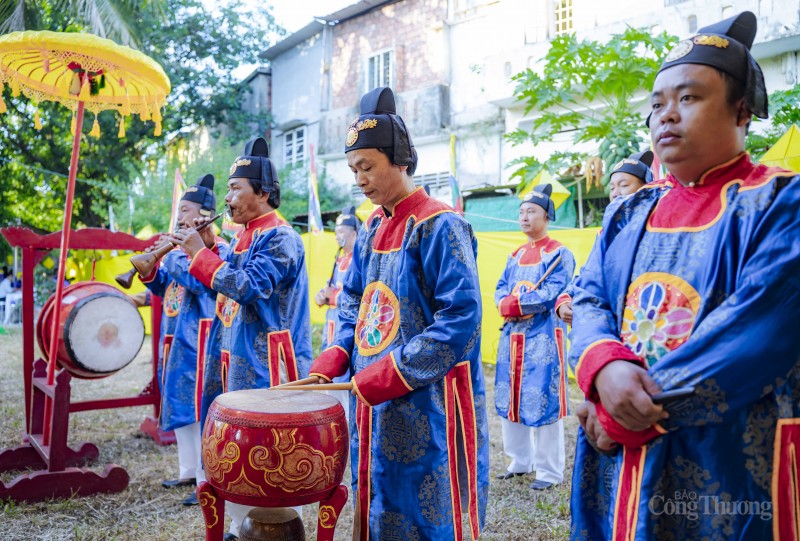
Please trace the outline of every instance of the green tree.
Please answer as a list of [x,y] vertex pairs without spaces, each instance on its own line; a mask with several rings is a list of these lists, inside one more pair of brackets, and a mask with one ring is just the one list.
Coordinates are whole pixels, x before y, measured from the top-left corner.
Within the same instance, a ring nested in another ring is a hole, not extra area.
[[153,14],[157,14],[161,7],[161,0],[147,0],[138,2],[130,0],[88,0],[76,1],[56,0],[48,2],[29,0],[0,0],[0,34],[16,31],[46,29],[64,31],[76,29],[83,29],[101,37],[109,38],[124,45],[135,46],[138,40],[132,27],[136,14],[144,8]]
[[757,160],[776,143],[779,138],[793,125],[800,125],[800,85],[796,85],[790,89],[776,91],[769,95],[769,125],[760,133],[753,132],[748,135],[746,143],[748,152]]
[[[257,11],[247,8],[241,0],[234,0],[208,8],[199,0],[166,0],[158,2],[135,3],[131,28],[143,38],[140,49],[163,65],[173,85],[163,115],[163,136],[154,137],[152,122],[141,122],[137,115],[126,120],[126,138],[118,139],[119,116],[113,112],[101,112],[97,118],[102,134],[98,139],[84,136],[75,197],[75,227],[108,225],[108,207],[127,207],[130,194],[158,198],[164,210],[153,208],[151,216],[169,214],[173,171],[158,163],[166,153],[204,126],[221,133],[219,125],[227,125],[224,138],[229,143],[249,134],[252,124],[268,121],[266,114],[257,116],[241,111],[242,89],[232,71],[241,64],[257,63],[257,54],[269,45],[269,40],[281,35],[268,9]],[[14,223],[45,230],[57,230],[60,224],[71,148],[70,111],[49,102],[34,104],[22,98],[13,98],[8,87],[2,96],[10,111],[0,117],[0,189],[5,203],[0,208],[0,224]],[[77,30],[88,28],[68,10],[58,11],[59,2],[26,2],[39,11],[31,20],[39,23],[38,29]],[[149,191],[148,180],[157,173],[169,179],[169,194],[166,198]],[[35,130],[33,120],[38,107],[44,128]],[[88,132],[95,118],[88,113],[84,125],[84,135]]]
[[[309,168],[307,164],[299,164],[288,166],[279,171],[279,175],[281,186],[281,202],[280,211],[294,226],[304,226],[307,222],[309,186],[308,188]],[[322,212],[333,211],[338,211],[346,205],[349,200],[347,190],[329,179],[323,170],[318,176],[318,192]],[[298,222],[297,215],[304,215],[304,218]]]
[[[637,104],[646,98],[665,55],[678,38],[665,33],[653,36],[647,30],[628,28],[622,34],[614,34],[604,43],[588,39],[580,40],[574,35],[560,36],[553,40],[540,69],[527,69],[511,78],[516,82],[515,98],[524,104],[526,114],[536,113],[530,129],[518,129],[505,136],[515,145],[531,143],[535,146],[551,140],[557,133],[574,130],[573,144],[592,143],[598,149],[592,153],[598,155],[608,167],[639,149],[645,138],[644,117],[637,109]],[[523,184],[529,183],[545,168],[554,174],[585,161],[586,153],[569,150],[556,153],[544,161],[532,156],[516,159],[510,166],[517,166],[512,176],[518,177]]]

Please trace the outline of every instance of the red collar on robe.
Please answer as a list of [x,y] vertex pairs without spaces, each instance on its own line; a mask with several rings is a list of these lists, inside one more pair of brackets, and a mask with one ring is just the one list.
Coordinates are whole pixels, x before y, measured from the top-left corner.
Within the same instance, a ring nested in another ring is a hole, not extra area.
[[279,217],[277,213],[273,210],[246,223],[244,228],[237,234],[236,238],[235,253],[242,253],[248,250],[252,244],[253,240],[257,237],[260,232],[267,231],[279,226],[288,226],[287,222]]
[[740,191],[756,188],[767,183],[776,175],[782,173],[778,169],[754,164],[747,153],[742,153],[731,160],[708,170],[698,180],[692,188],[682,184],[669,173],[666,180],[673,186],[660,200],[648,219],[647,230],[657,232],[695,232],[707,229],[719,221],[727,208],[727,192],[731,185],[738,184]]
[[553,252],[562,246],[561,242],[551,239],[548,235],[534,242],[528,242],[519,247],[512,253],[512,257],[516,257],[520,253],[518,264],[522,266],[531,266],[538,265],[542,260],[544,254]]
[[348,253],[342,253],[337,260],[337,266],[340,272],[345,272],[348,270],[350,265],[352,261],[352,252]]
[[383,207],[376,210],[369,219],[369,223],[376,219],[381,220],[373,242],[373,251],[378,252],[386,252],[397,251],[402,247],[402,243],[407,227],[408,221],[413,219],[416,225],[439,214],[447,212],[454,212],[452,208],[441,202],[428,196],[424,189],[417,188],[395,205],[394,213],[390,217]]

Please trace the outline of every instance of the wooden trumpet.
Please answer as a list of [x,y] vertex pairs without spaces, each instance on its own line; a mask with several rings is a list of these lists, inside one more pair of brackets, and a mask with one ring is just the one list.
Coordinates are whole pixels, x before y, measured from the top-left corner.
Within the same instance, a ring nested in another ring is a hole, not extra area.
[[[137,273],[141,276],[146,276],[150,274],[158,261],[165,255],[173,249],[176,245],[171,242],[167,242],[150,252],[137,254],[129,258],[133,268],[124,274],[120,274],[115,277],[115,281],[121,286],[126,289],[130,289],[134,277]],[[223,216],[228,210],[219,213],[202,224],[201,224],[194,229],[199,232]]]

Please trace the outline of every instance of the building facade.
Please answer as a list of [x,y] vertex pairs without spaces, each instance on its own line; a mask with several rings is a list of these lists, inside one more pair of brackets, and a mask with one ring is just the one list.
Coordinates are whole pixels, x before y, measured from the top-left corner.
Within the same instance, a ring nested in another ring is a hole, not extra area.
[[[683,39],[706,25],[748,9],[760,20],[753,53],[762,66],[769,91],[789,88],[799,83],[800,13],[795,3],[776,0],[600,0],[365,0],[318,19],[262,54],[271,64],[273,76],[273,148],[283,148],[283,166],[307,157],[309,143],[316,148],[318,169],[324,169],[327,177],[351,188],[357,194],[343,151],[346,128],[357,115],[360,95],[375,87],[389,85],[396,91],[399,111],[409,127],[420,158],[415,181],[431,185],[434,195],[449,202],[450,135],[456,135],[457,177],[463,190],[510,184],[512,170],[507,166],[516,158],[532,154],[542,158],[571,146],[572,133],[561,134],[548,144],[513,146],[504,140],[504,134],[529,124],[538,112],[525,113],[523,104],[515,101],[513,75],[527,68],[537,69],[553,38],[565,32],[601,41],[629,26],[650,29],[654,34],[665,30]],[[632,106],[643,111],[650,105],[645,93]]]

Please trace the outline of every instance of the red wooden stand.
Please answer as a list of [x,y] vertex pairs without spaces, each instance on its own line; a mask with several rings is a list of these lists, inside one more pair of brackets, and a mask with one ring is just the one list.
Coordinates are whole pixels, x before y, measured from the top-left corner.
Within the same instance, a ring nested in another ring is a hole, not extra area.
[[[201,507],[206,525],[206,541],[223,541],[225,500],[208,481],[202,481],[197,487],[196,491]],[[336,523],[348,498],[348,488],[343,484],[337,486],[328,497],[319,502],[318,517],[317,541],[333,541]]]
[[[47,362],[41,359],[34,361],[34,268],[50,251],[60,247],[61,232],[39,235],[25,228],[13,227],[0,229],[1,233],[12,247],[21,247],[23,272],[22,287],[23,378],[25,397],[25,434],[21,447],[0,450],[0,473],[33,468],[37,471],[20,475],[7,484],[0,481],[0,499],[34,502],[52,498],[64,498],[122,491],[128,485],[129,476],[122,467],[111,464],[101,474],[81,467],[97,459],[99,452],[96,445],[83,441],[75,451],[67,446],[69,414],[74,412],[145,405],[153,405],[156,420],[159,414],[160,400],[157,375],[158,348],[161,310],[159,297],[152,297],[152,334],[153,374],[151,381],[137,396],[74,402],[70,401],[71,375],[64,370],[58,371],[53,384],[47,384]],[[73,231],[70,236],[68,249],[109,249],[142,251],[157,239],[141,240],[127,234],[92,228]],[[148,416],[142,424],[142,430],[163,445],[174,441],[174,434],[161,432]],[[45,407],[48,400],[53,407]],[[43,433],[49,425],[49,434]]]

